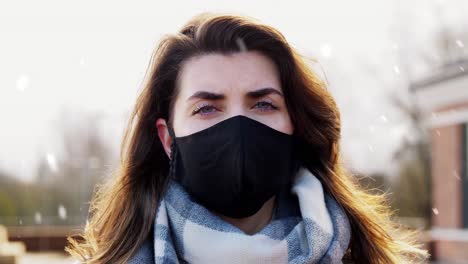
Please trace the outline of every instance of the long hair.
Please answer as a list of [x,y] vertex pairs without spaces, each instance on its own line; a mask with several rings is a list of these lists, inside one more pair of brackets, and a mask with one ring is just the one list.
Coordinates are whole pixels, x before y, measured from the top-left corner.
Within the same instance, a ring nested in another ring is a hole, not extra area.
[[405,229],[391,220],[393,212],[387,203],[386,194],[372,194],[363,188],[351,172],[346,171],[341,161],[340,150],[341,127],[339,110],[326,85],[309,67],[304,57],[288,44],[284,36],[277,30],[249,16],[223,13],[204,12],[193,17],[177,33],[164,35],[153,54],[145,77],[145,81],[127,125],[121,145],[120,162],[108,181],[98,187],[91,202],[89,219],[82,233],[68,238],[67,252],[86,263],[124,263],[134,254],[151,233],[158,204],[168,183],[169,160],[157,135],[156,120],[160,117],[172,122],[173,105],[178,93],[178,74],[184,62],[191,57],[211,53],[229,54],[251,50],[258,51],[270,58],[277,66],[286,103],[295,131],[302,142],[299,152],[302,163],[319,178],[327,192],[332,195],[348,216],[352,228],[350,244],[346,256],[358,263],[409,263],[414,260],[424,260],[430,255],[417,242],[415,230]]

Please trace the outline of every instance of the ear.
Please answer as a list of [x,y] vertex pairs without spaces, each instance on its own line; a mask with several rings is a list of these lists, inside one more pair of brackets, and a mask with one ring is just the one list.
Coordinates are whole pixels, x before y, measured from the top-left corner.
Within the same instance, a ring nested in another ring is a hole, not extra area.
[[158,136],[163,146],[165,151],[169,158],[170,160],[171,154],[171,146],[172,140],[169,133],[167,125],[165,120],[161,118],[157,119],[155,126],[156,125],[158,132]]

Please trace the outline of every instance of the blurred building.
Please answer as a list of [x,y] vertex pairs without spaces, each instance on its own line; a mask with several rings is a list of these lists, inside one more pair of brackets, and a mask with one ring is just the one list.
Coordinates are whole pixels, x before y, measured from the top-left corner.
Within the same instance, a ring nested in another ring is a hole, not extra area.
[[427,122],[425,123],[430,132],[432,195],[432,207],[431,234],[433,245],[432,255],[440,261],[463,260],[468,260],[468,131],[467,127],[468,121],[468,60],[461,60],[446,65],[435,70],[427,77],[412,83],[411,89],[416,98],[418,105],[425,114]]

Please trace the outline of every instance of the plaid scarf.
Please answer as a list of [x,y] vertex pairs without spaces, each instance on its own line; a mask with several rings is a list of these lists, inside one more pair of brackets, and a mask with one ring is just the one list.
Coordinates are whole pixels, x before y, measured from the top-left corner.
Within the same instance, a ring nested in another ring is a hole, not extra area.
[[321,182],[308,170],[301,166],[291,188],[282,192],[277,197],[278,204],[275,209],[271,222],[260,231],[253,235],[246,234],[238,228],[223,220],[193,200],[181,185],[174,181],[170,182],[158,209],[154,225],[153,233],[128,263],[134,264],[151,263],[310,263],[341,263],[350,241],[350,225],[345,213],[333,198],[323,190]]

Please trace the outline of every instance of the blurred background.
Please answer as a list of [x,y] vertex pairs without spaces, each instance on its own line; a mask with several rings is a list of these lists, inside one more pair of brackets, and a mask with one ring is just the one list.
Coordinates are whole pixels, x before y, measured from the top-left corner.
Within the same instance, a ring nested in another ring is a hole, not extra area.
[[232,12],[252,16],[279,29],[293,46],[305,56],[317,59],[309,63],[326,81],[341,110],[343,155],[348,168],[373,192],[387,192],[397,220],[406,226],[421,230],[421,240],[431,252],[434,263],[468,263],[468,0],[344,1],[328,0],[285,2],[257,1],[135,1],[131,3],[118,1],[0,1],[0,263],[72,263],[63,250],[67,235],[79,232],[87,222],[89,204],[95,185],[105,180],[116,166],[124,127],[139,91],[153,50],[163,34],[176,32],[188,19],[202,11]]

